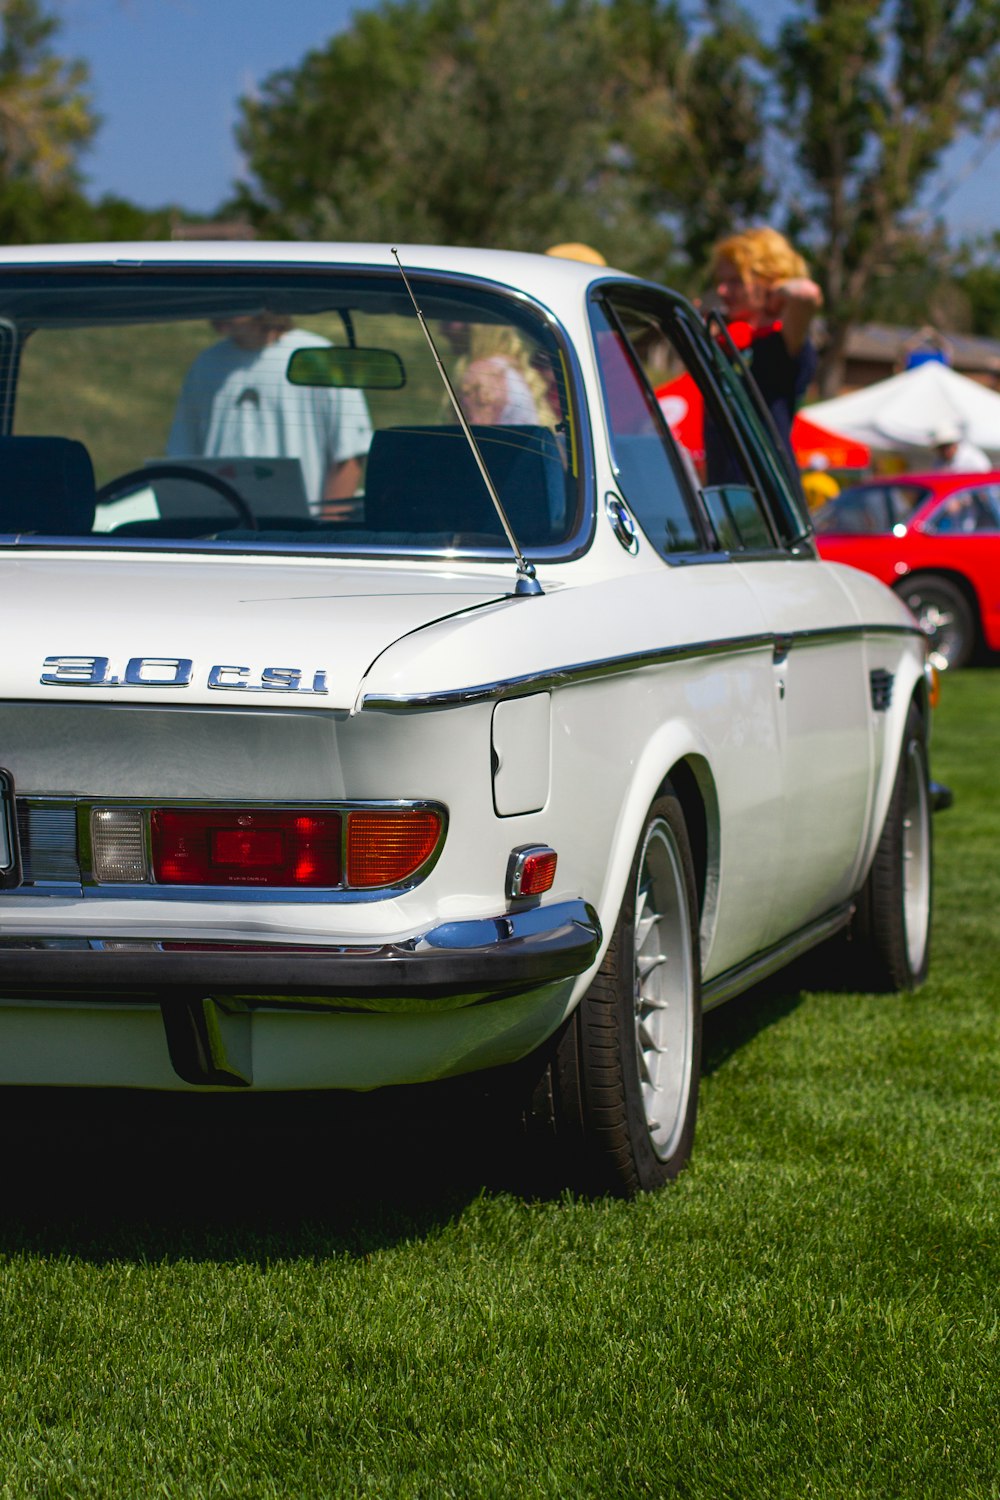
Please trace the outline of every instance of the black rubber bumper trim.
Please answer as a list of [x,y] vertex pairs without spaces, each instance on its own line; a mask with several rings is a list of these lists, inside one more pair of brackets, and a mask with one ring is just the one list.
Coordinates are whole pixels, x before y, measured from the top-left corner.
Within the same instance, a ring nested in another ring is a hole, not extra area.
[[266,996],[269,1004],[311,997],[367,1000],[412,998],[416,1000],[468,996],[472,1002],[533,988],[583,973],[595,960],[602,935],[597,912],[580,900],[493,919],[454,923],[405,944],[387,944],[365,949],[253,945],[202,944],[192,951],[162,946],[123,949],[100,946],[100,940],[42,939],[4,935],[0,940],[0,995],[148,995],[160,1000],[174,991],[188,996],[195,991],[213,995]]

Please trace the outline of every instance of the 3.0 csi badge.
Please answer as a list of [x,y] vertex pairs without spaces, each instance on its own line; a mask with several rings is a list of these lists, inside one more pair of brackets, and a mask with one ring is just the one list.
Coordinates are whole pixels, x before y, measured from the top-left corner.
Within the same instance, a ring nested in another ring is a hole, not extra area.
[[[44,685],[87,689],[100,688],[181,689],[191,686],[195,677],[193,660],[188,658],[156,657],[132,657],[120,668],[107,656],[62,655],[45,657],[40,682]],[[320,696],[328,693],[326,670],[278,665],[256,669],[242,664],[220,663],[209,667],[205,683],[208,689],[249,693],[277,693]]]

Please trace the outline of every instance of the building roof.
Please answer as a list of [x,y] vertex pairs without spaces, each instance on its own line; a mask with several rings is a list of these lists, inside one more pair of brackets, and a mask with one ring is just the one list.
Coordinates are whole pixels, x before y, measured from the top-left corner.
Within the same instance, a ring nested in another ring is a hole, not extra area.
[[[919,338],[921,328],[871,323],[856,325],[848,337],[846,353],[848,359],[877,363],[894,366],[903,359],[908,342]],[[1000,375],[1000,340],[941,330],[936,330],[951,348],[953,367],[962,371]]]

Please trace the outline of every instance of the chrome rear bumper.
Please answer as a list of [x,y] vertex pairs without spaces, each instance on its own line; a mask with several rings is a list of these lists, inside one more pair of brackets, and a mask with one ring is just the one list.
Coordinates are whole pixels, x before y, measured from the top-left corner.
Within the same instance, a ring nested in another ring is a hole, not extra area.
[[393,1012],[417,1002],[442,1002],[450,1008],[477,1003],[581,974],[595,959],[602,934],[597,913],[581,900],[530,908],[492,918],[447,923],[403,941],[362,946],[252,942],[238,944],[177,938],[82,938],[4,933],[0,938],[0,995],[143,997],[160,999],[197,993],[261,1003]]

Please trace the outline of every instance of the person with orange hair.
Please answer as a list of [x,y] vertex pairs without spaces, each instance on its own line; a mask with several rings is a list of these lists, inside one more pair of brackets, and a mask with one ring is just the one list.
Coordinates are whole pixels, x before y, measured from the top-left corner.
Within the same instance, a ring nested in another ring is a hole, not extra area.
[[544,253],[549,256],[559,258],[570,259],[599,266],[606,266],[607,262],[602,253],[594,248],[582,242],[565,242],[548,247]]
[[820,287],[808,276],[806,263],[784,236],[771,227],[761,226],[728,236],[717,242],[712,251],[711,278],[734,342],[743,350],[781,437],[791,451],[791,427],[795,411],[816,371],[816,353],[809,336],[811,322],[823,301]]

